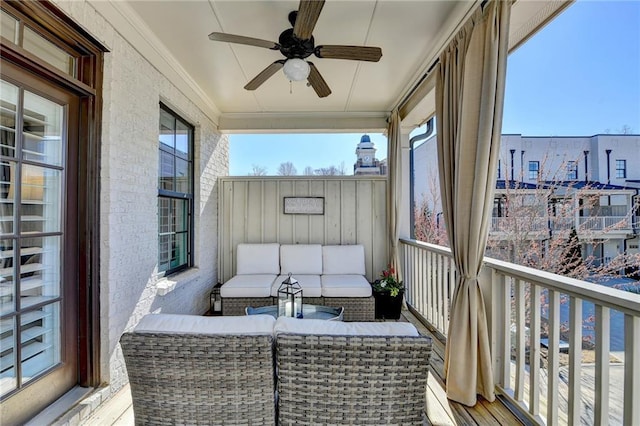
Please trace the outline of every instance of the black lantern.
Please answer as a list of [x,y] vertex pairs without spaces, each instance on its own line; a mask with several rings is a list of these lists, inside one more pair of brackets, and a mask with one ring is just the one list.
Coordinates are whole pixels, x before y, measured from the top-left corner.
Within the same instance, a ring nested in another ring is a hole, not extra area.
[[302,288],[296,279],[291,276],[290,272],[288,277],[283,281],[278,290],[278,316],[285,316],[297,318],[303,318],[303,311]]
[[213,288],[210,294],[210,310],[211,314],[216,315],[222,315],[222,301],[220,291],[222,284],[218,282]]

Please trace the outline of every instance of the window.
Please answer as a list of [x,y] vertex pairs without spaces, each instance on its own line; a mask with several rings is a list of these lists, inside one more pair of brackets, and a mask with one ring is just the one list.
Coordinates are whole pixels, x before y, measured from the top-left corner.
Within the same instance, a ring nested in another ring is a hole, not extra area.
[[577,166],[577,162],[575,161],[568,161],[567,166],[567,180],[577,180],[578,176]]
[[616,178],[625,178],[627,177],[626,170],[626,160],[622,160],[618,159],[617,161],[616,159]]
[[159,138],[159,169],[158,192],[158,271],[167,274],[184,269],[192,265],[193,234],[193,128],[168,108],[160,103]]
[[497,175],[497,179],[500,179],[501,177],[501,160],[498,160],[498,166]]
[[530,181],[532,179],[537,180],[539,176],[539,161],[529,161],[529,177]]

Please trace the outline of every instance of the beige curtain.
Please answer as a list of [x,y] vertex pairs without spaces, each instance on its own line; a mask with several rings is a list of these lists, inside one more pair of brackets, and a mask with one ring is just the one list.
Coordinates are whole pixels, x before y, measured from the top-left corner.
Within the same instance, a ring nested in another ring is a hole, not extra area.
[[489,336],[483,297],[478,278],[485,250],[489,223],[492,211],[502,120],[506,65],[510,2],[489,1],[482,10],[478,9],[440,57],[436,90],[437,137],[442,201],[447,230],[458,275],[454,293],[452,297],[445,358],[446,385],[448,398],[470,406],[475,405],[478,393],[491,402],[495,399]]
[[387,132],[388,140],[388,197],[387,201],[388,207],[388,225],[390,245],[390,263],[395,269],[398,275],[398,280],[402,280],[399,264],[399,254],[398,243],[400,235],[400,225],[399,218],[402,201],[401,150],[401,138],[400,117],[397,109],[393,111],[389,120]]

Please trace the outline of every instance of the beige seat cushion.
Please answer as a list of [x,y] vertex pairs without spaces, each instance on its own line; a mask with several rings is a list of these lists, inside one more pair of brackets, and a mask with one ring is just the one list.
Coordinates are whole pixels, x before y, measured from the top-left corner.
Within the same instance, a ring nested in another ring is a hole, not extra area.
[[350,275],[321,275],[322,297],[368,297],[372,295],[372,288],[363,275]]
[[405,322],[348,322],[330,321],[309,319],[302,321],[298,319],[289,317],[279,317],[275,323],[274,332],[277,338],[278,334],[330,335],[353,335],[376,336],[418,336],[419,334],[416,328],[411,323]]
[[192,315],[166,314],[148,314],[142,318],[138,324],[134,329],[135,332],[152,332],[184,334],[233,335],[241,334],[244,335],[272,335],[275,323],[275,319],[270,315],[238,316],[211,317]]
[[[301,287],[303,291],[303,297],[321,297],[321,282],[320,275],[292,275],[293,278],[297,280]],[[277,293],[280,286],[285,279],[288,278],[288,275],[279,275],[276,279],[272,286],[271,291],[271,296],[277,297]]]
[[248,275],[237,275],[232,278],[223,285],[220,290],[221,297],[235,298],[246,297],[271,297],[271,288],[277,276],[274,274],[250,274]]

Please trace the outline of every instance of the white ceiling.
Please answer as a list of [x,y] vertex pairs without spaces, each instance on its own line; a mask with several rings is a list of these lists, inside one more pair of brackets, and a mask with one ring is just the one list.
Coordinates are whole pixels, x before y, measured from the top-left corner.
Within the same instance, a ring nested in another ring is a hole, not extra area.
[[[382,48],[383,57],[376,63],[310,57],[332,90],[332,94],[325,98],[318,98],[313,89],[304,82],[289,83],[282,72],[278,72],[255,91],[246,91],[243,86],[271,63],[283,57],[280,52],[252,46],[210,41],[207,36],[214,31],[253,37],[277,42],[279,34],[290,26],[287,17],[289,12],[298,8],[298,1],[241,1],[237,0],[143,1],[111,2],[145,40],[155,55],[165,55],[164,59],[218,115],[217,122],[228,118],[229,126],[250,127],[242,117],[254,118],[263,116],[278,117],[280,123],[303,117],[324,117],[328,128],[332,117],[357,117],[364,124],[369,117],[386,117],[405,97],[427,71],[459,24],[478,3],[473,1],[395,0],[327,0],[313,32],[316,45],[333,44],[377,46]],[[317,121],[293,126],[298,128],[319,126]],[[546,2],[526,2],[529,9],[535,3],[539,10]],[[416,122],[428,117],[415,117]],[[528,9],[527,16],[535,13]]]

